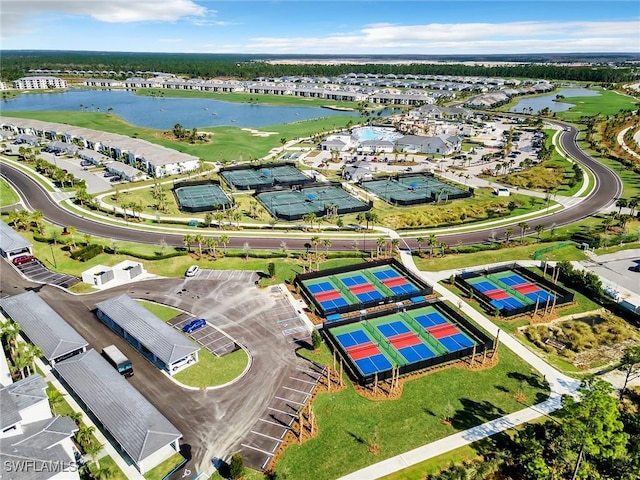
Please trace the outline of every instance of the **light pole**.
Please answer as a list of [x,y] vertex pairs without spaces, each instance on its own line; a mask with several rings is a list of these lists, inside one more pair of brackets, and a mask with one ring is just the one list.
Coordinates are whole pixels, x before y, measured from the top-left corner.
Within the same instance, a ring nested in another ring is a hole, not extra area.
[[50,243],[49,242],[52,257],[54,266],[54,268],[57,268],[57,263],[54,252],[53,245]]

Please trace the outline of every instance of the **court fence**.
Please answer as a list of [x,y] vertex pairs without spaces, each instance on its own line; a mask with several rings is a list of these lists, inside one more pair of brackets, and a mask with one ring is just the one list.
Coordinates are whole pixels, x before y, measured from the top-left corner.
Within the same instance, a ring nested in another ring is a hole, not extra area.
[[[556,297],[555,303],[556,307],[574,302],[575,293],[561,286],[556,284],[552,281],[537,274],[526,268],[515,263],[512,265],[503,265],[492,267],[486,267],[482,269],[464,272],[455,276],[455,284],[469,295],[473,295],[487,312],[492,314],[496,311],[496,307],[491,303],[492,299],[482,292],[473,288],[473,286],[468,281],[475,278],[490,277],[498,273],[511,271],[519,275],[528,281],[538,286],[551,293]],[[501,316],[506,317],[513,317],[526,314],[536,310],[536,302],[515,308],[509,308],[505,307],[498,309]],[[549,306],[545,303],[543,304],[538,304],[537,308],[542,309]],[[504,291],[509,291],[513,289],[506,287],[499,287]]]
[[[374,307],[391,304],[418,297],[427,296],[433,294],[433,287],[411,272],[395,259],[370,260],[364,264],[349,265],[321,271],[295,275],[294,285],[308,305],[314,304],[315,311],[323,317],[326,325],[326,317],[330,315],[339,315],[360,310],[361,311]],[[417,287],[419,291],[393,295],[380,299],[325,309],[305,285],[304,281],[316,279],[354,272],[364,269],[374,268],[380,266],[391,266],[403,276]],[[330,326],[338,326],[356,322],[360,318],[352,317],[330,321]]]
[[[398,311],[405,312],[431,305],[461,331],[472,339],[477,345],[459,350],[416,362],[396,365],[401,376],[407,375],[418,371],[441,366],[467,358],[472,355],[487,352],[495,348],[495,340],[491,338],[485,333],[461,315],[452,307],[441,301],[426,301],[420,304],[411,305]],[[322,336],[331,350],[336,352],[344,361],[346,370],[354,381],[362,385],[372,384],[376,378],[376,373],[366,375],[362,374],[351,357],[331,332],[336,325],[333,323],[329,324],[325,323],[321,331]],[[392,377],[393,373],[392,369],[377,372],[377,381],[383,381]],[[387,311],[381,312],[372,312],[366,319],[370,320],[391,314]]]
[[[269,162],[255,165],[240,164],[222,167],[219,171],[220,176],[231,189],[236,190],[256,190],[262,188],[272,188],[277,185],[281,187],[290,187],[296,185],[305,185],[314,182],[314,178],[308,177],[301,172],[296,166],[296,162]],[[245,185],[236,185],[223,174],[226,172],[239,172],[245,170],[247,171],[258,172],[262,170],[286,166],[291,167],[301,174],[300,176],[290,180],[276,176],[273,177],[271,183],[265,184],[264,182],[248,183]]]
[[174,179],[172,190],[177,204],[181,211],[192,213],[198,213],[212,210],[213,209],[211,205],[194,206],[187,206],[182,204],[182,202],[176,193],[177,189],[185,187],[208,185],[216,186],[220,189],[227,201],[223,203],[219,203],[215,209],[227,209],[232,207],[235,203],[235,199],[227,195],[222,188],[220,181],[208,179],[204,180],[185,180],[176,182]]
[[[256,188],[253,195],[261,205],[275,217],[281,220],[288,221],[294,221],[302,219],[308,211],[307,209],[296,209],[292,207],[296,204],[288,205],[290,212],[279,211],[274,212],[270,205],[260,197],[260,194],[269,193],[276,193],[285,191],[282,185],[264,185]],[[340,203],[337,197],[334,202],[328,199],[323,206],[322,210],[316,214],[317,217],[331,215],[342,215],[367,211],[373,209],[373,200],[365,201],[357,197],[357,205],[348,206]],[[355,199],[352,195],[344,190],[341,183],[337,182],[325,182],[319,183],[315,182],[302,185],[290,185],[290,190],[295,190],[315,188],[330,187],[338,188],[342,190],[348,195]]]

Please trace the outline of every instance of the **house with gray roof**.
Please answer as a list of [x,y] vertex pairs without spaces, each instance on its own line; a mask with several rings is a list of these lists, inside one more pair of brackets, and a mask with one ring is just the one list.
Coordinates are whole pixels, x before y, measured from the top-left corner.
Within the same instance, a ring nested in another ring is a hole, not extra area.
[[85,351],[88,344],[86,340],[43,300],[33,290],[20,294],[0,299],[0,310],[20,326],[21,331],[30,341],[41,349],[44,357],[52,366],[59,361]]
[[71,437],[78,428],[74,421],[68,417],[52,416],[46,393],[46,381],[39,375],[32,375],[4,387],[0,387],[0,404],[2,408],[0,419],[0,463],[3,468],[3,474],[8,474],[7,478],[20,478],[20,480],[79,479],[74,459]]
[[147,175],[140,170],[130,165],[117,161],[111,161],[105,165],[105,169],[110,172],[114,174],[127,181],[132,182],[146,179]]
[[396,149],[403,150],[408,153],[415,153],[434,154],[449,155],[461,149],[461,138],[441,135],[430,137],[414,135],[408,135],[402,137],[396,141]]
[[172,375],[198,361],[198,347],[184,336],[141,305],[126,295],[122,294],[96,304],[98,318],[113,330],[124,338],[150,361],[167,373]]
[[6,259],[10,260],[20,255],[32,255],[32,244],[15,231],[14,229],[3,221],[0,221],[0,255]]
[[393,142],[386,140],[363,140],[358,146],[358,151],[362,152],[379,153],[392,153],[395,147]]
[[89,410],[109,436],[113,438],[134,463],[141,473],[146,472],[179,451],[179,440],[182,436],[181,432],[163,415],[98,353],[92,349],[56,365],[55,372],[70,389],[80,402]]

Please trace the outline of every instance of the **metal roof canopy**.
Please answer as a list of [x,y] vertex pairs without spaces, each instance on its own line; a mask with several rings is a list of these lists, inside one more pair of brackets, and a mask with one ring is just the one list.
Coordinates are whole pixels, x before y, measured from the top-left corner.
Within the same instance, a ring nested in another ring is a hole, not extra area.
[[39,346],[48,362],[88,346],[88,342],[32,290],[21,294],[5,298],[0,300],[0,308],[13,320],[18,323],[21,329],[33,344]]
[[149,402],[103,358],[93,349],[56,364],[55,370],[129,456],[137,463],[148,457],[157,451],[182,437],[181,432]]
[[29,248],[33,245],[20,235],[11,227],[3,221],[0,221],[0,249],[5,252],[10,252],[18,250],[22,250],[25,248]]
[[97,308],[105,314],[115,323],[136,339],[166,365],[170,365],[198,351],[198,347],[152,313],[125,294],[123,294],[96,304]]

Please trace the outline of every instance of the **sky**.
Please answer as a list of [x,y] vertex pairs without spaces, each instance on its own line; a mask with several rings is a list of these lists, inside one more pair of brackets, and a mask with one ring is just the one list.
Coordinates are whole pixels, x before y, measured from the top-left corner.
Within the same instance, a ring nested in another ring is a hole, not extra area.
[[0,47],[5,50],[64,50],[206,53],[365,55],[372,54],[479,54],[536,53],[640,52],[640,2],[636,0],[608,1],[575,0],[501,1],[415,0],[411,1],[321,0],[238,0],[216,1],[190,0],[0,0]]

